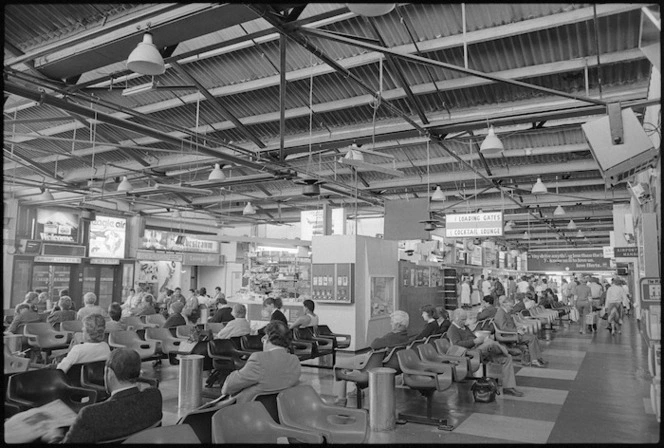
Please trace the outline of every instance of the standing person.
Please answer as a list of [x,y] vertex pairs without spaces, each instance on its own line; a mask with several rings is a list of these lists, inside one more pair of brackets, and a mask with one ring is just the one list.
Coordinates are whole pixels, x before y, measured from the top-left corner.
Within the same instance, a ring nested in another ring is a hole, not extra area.
[[525,275],[521,277],[521,282],[520,280],[517,284],[517,292],[520,293],[524,294],[528,292],[529,283],[527,277]]
[[482,296],[490,295],[492,286],[491,277],[484,278],[484,274],[481,277],[481,288]]
[[197,296],[199,303],[199,305],[204,305],[209,308],[213,305],[214,301],[212,301],[209,295],[208,295],[205,287],[201,287],[197,292]]
[[617,330],[620,334],[621,332],[622,319],[621,314],[622,304],[626,297],[624,290],[621,285],[623,280],[617,279],[613,279],[612,284],[608,289],[606,295],[606,310],[608,314],[608,328],[613,336]]
[[422,339],[434,334],[439,334],[440,330],[440,327],[437,321],[438,316],[435,309],[432,305],[425,305],[420,308],[422,317],[425,323],[424,328],[420,332],[414,339],[415,340]]
[[107,317],[108,315],[107,311],[101,307],[96,304],[97,299],[96,295],[92,292],[86,292],[83,297],[84,306],[78,311],[77,316],[77,320],[81,320],[85,317],[92,314],[99,314],[103,317]]
[[575,277],[571,277],[568,289],[568,305],[573,306],[574,306],[575,301],[576,289],[579,283]]
[[491,294],[494,298],[496,301],[500,296],[505,295],[505,289],[501,281],[496,277],[494,280],[493,286],[491,290]]
[[565,305],[569,305],[568,295],[569,293],[569,285],[566,279],[562,278],[561,289],[561,295],[562,301]]
[[470,279],[464,276],[461,286],[460,296],[461,302],[461,307],[466,308],[470,307],[471,299],[471,290]]
[[216,286],[214,290],[214,294],[212,297],[213,301],[215,301],[220,298],[223,297],[225,298],[225,296],[221,291],[221,290],[220,286]]
[[186,301],[182,314],[188,319],[191,324],[196,324],[200,316],[199,304],[195,289],[189,289],[189,296]]
[[575,306],[579,313],[579,321],[581,325],[580,334],[585,334],[586,330],[585,315],[591,312],[590,301],[591,294],[591,290],[586,281],[583,281],[576,285],[575,291]]
[[507,291],[507,297],[514,299],[516,298],[516,296],[517,286],[513,276],[510,275],[508,278]]
[[[625,298],[624,298],[622,303],[624,310],[620,310],[628,316],[630,315],[631,303],[631,296],[627,282],[623,279],[621,279],[622,287],[625,293]],[[622,318],[620,324],[621,326],[622,324]]]
[[303,314],[298,317],[291,325],[290,323],[289,329],[292,329],[300,327],[317,327],[319,322],[318,316],[314,313],[315,305],[313,301],[309,299],[305,299],[303,302]]

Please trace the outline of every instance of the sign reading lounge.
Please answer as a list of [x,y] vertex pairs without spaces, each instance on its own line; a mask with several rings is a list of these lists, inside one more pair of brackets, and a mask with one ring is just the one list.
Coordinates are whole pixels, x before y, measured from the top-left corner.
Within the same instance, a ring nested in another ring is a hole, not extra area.
[[503,236],[503,213],[501,212],[478,213],[464,214],[450,214],[446,215],[446,237],[457,238],[499,236]]

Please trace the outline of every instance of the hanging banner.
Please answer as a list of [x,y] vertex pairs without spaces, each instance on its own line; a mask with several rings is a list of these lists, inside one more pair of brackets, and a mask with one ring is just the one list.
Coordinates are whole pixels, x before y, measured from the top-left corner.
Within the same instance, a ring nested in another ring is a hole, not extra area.
[[503,236],[503,212],[491,212],[489,213],[455,214],[450,214],[446,215],[445,226],[445,236],[452,238],[482,237],[497,236]]
[[189,235],[178,233],[161,231],[157,230],[146,229],[143,236],[140,247],[145,249],[166,250],[181,252],[220,253],[219,245],[219,241],[214,241],[202,239]]
[[126,218],[119,218],[102,216],[98,216],[95,220],[90,223],[89,236],[89,256],[101,258],[124,258],[125,252],[126,226]]
[[609,260],[610,259],[604,258],[604,252],[602,248],[580,248],[576,249],[554,249],[530,250],[527,255],[528,270],[534,272],[557,271],[602,271],[611,270]]

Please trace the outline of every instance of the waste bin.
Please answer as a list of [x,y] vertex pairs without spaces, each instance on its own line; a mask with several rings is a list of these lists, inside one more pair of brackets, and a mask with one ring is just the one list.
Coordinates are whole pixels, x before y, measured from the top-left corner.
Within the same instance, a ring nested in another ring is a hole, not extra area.
[[381,367],[369,369],[369,418],[370,428],[375,431],[389,431],[395,429],[396,417],[395,386],[395,380],[396,370],[390,368]]
[[202,372],[204,355],[179,355],[179,372],[178,407],[183,410],[191,410],[200,406],[201,402],[202,380]]

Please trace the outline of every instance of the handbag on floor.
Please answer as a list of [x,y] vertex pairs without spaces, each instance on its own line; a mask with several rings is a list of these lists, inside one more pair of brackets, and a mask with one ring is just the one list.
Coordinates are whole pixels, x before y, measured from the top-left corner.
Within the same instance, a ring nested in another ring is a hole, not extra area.
[[569,313],[569,317],[570,321],[575,322],[577,322],[579,319],[579,313],[577,309],[575,308],[571,308]]
[[474,400],[476,402],[487,403],[494,402],[496,395],[499,395],[500,393],[498,389],[497,382],[492,378],[483,377],[476,380],[474,384],[470,387],[473,394]]
[[586,326],[587,325],[595,325],[597,322],[597,313],[595,312],[588,312],[584,317]]

